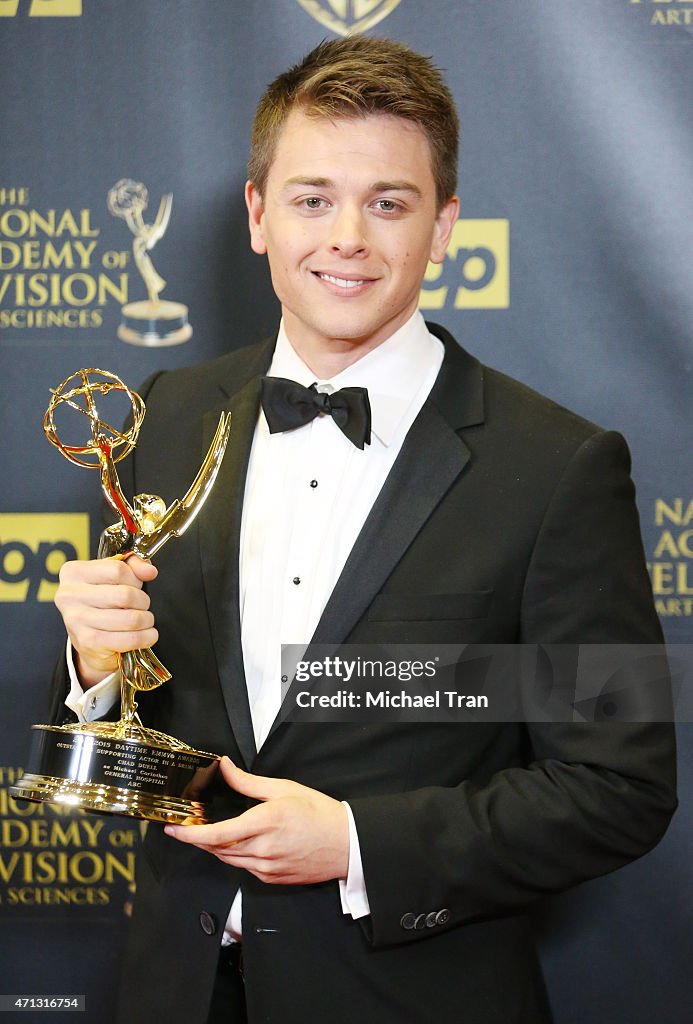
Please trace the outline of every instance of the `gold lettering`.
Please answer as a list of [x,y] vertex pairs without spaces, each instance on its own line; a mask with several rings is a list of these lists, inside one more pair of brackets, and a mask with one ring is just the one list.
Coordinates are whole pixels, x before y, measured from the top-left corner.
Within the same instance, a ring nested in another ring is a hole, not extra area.
[[96,242],[92,242],[87,245],[80,241],[74,241],[74,248],[80,258],[82,269],[86,269],[90,266],[91,256],[96,246]]
[[101,230],[91,225],[91,211],[87,209],[79,210],[78,217],[69,209],[64,209],[58,218],[58,212],[54,209],[47,210],[44,215],[35,209],[27,210],[16,207],[12,207],[0,213],[0,233],[10,238],[17,238],[25,236],[35,237],[39,232],[50,238],[67,234],[74,238],[97,238]]
[[[30,222],[30,218],[27,211],[20,209],[8,209],[0,217],[0,233],[11,238],[16,238],[21,237],[29,232]],[[15,219],[19,226],[14,229],[12,225]]]
[[654,557],[659,559],[663,555],[669,555],[673,557],[677,557],[679,553],[676,541],[671,530],[665,530],[661,535],[654,552]]
[[[73,855],[69,860],[71,877],[77,881],[84,884],[92,884],[102,879],[104,871],[102,858],[93,853],[86,851],[82,851]],[[83,871],[82,864],[88,865]]]
[[[42,263],[42,267],[52,267],[57,268],[64,265],[66,269],[72,269],[74,266],[73,247],[71,243],[66,241],[60,248],[56,247],[53,243],[47,242],[44,247],[44,254]],[[81,243],[74,243],[75,248]]]
[[655,504],[655,524],[659,526],[663,525],[665,518],[676,525],[685,526],[693,522],[693,500],[692,498],[684,508],[683,499],[679,497],[674,499],[672,504],[668,504],[662,499],[656,499]]
[[8,858],[8,862],[6,864],[4,855],[0,855],[0,880],[8,884],[13,876],[20,859],[20,854],[15,852]]
[[653,593],[658,596],[662,595],[674,594],[674,579],[673,564],[669,562],[655,562],[650,564],[652,579]]
[[98,843],[98,838],[103,826],[103,822],[99,821],[93,823],[87,820],[81,822],[83,830],[86,834],[88,845],[95,847]]
[[102,306],[106,305],[108,295],[120,303],[125,304],[128,300],[128,275],[124,273],[119,274],[120,282],[119,286],[105,274],[99,274],[98,279],[98,305]]
[[693,595],[693,587],[689,586],[689,563],[683,562],[678,562],[676,568],[676,587],[678,595]]
[[0,846],[7,848],[25,846],[29,838],[29,830],[27,825],[21,821],[7,820],[3,820],[0,824]]

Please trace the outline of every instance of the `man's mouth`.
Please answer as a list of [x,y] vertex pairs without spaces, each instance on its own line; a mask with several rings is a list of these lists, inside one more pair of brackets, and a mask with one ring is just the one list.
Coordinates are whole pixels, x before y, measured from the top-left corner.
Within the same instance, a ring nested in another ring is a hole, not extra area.
[[371,279],[348,279],[320,272],[316,272],[316,274],[320,279],[331,283],[338,287],[349,289],[358,287],[363,285],[369,283]]

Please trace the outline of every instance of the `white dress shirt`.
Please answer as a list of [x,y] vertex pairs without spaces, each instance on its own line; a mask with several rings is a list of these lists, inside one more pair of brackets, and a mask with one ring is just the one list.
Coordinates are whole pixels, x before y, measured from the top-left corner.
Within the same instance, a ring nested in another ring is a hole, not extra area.
[[[289,378],[307,386],[317,382],[319,391],[331,392],[350,385],[368,388],[372,417],[371,444],[360,450],[348,440],[330,416],[321,415],[298,429],[271,435],[261,409],[254,434],[246,482],[240,540],[240,604],[242,647],[248,696],[257,749],[261,747],[280,708],[287,681],[281,678],[281,644],[308,644],[359,533],[397,457],[407,433],[430,392],[442,364],[444,345],[429,333],[419,311],[389,339],[330,380],[319,381],[294,350],[281,323],[269,375]],[[83,722],[102,716],[120,696],[117,672],[84,693],[73,668],[68,644],[68,662],[72,685],[66,703]],[[340,883],[343,911],[359,918],[369,913],[355,824],[347,803],[350,842],[348,878]],[[241,902],[239,890],[226,925],[225,942],[241,936]]]

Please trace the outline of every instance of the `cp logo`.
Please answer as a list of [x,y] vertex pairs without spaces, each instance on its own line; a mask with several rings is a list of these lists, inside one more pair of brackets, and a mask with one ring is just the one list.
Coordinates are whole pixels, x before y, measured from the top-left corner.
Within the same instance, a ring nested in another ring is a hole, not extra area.
[[89,557],[89,516],[84,513],[60,514],[26,513],[22,514],[0,514],[0,602],[52,601],[57,587],[59,570],[66,560]]
[[444,262],[440,264],[429,264],[424,280],[420,298],[420,307],[424,310],[471,308],[484,309],[509,307],[509,225],[506,219],[460,219],[455,224]]

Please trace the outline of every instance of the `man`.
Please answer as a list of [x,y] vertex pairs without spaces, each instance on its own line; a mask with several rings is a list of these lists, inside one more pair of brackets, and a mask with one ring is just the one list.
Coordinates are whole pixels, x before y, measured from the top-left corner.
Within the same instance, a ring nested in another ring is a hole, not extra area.
[[[159,375],[144,385],[147,413],[126,493],[145,487],[171,498],[191,479],[222,408],[231,410],[233,439],[207,507],[184,539],[164,549],[156,568],[136,558],[66,564],[57,597],[75,656],[68,705],[82,718],[106,714],[113,700],[115,653],[156,644],[175,681],[140,701],[148,722],[201,748],[227,753],[210,825],[148,829],[138,873],[138,889],[121,996],[121,1020],[280,1022],[422,1022],[432,1018],[482,1024],[534,1024],[551,1018],[524,911],[536,898],[611,870],[649,850],[663,833],[675,805],[672,731],[663,725],[302,723],[285,719],[279,653],[280,643],[657,643],[661,638],[646,575],[625,443],[479,363],[440,328],[425,326],[416,305],[427,261],[442,262],[459,207],[455,193],[457,120],[451,95],[430,62],[395,42],[357,37],[323,44],[269,86],[256,115],[246,194],[252,249],[267,256],[283,315],[278,337],[205,365]],[[154,578],[156,624],[143,585]]]

